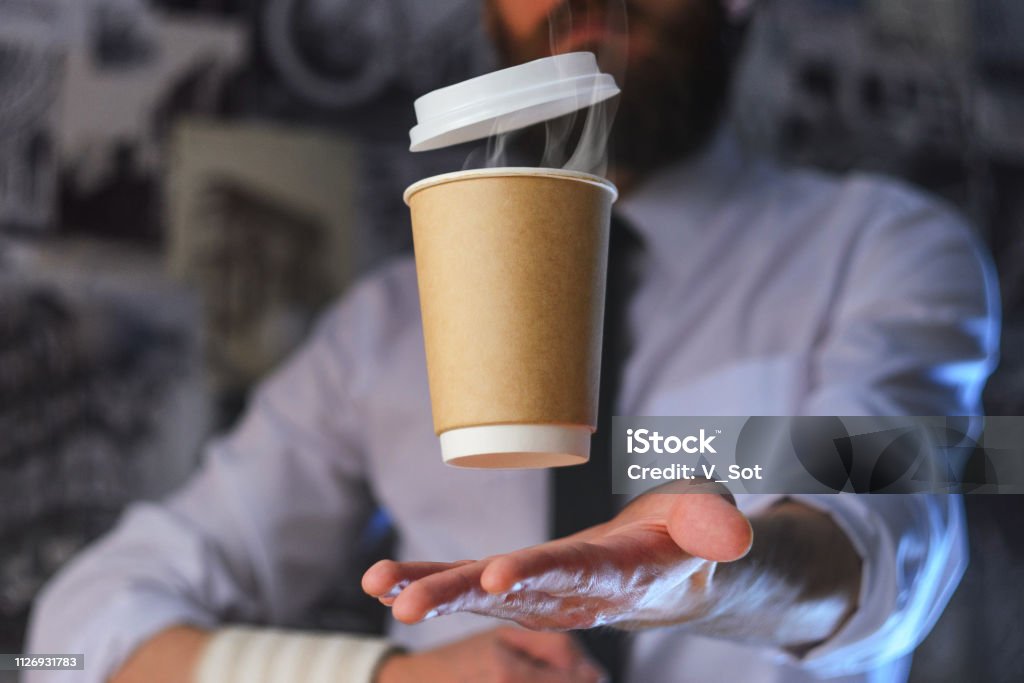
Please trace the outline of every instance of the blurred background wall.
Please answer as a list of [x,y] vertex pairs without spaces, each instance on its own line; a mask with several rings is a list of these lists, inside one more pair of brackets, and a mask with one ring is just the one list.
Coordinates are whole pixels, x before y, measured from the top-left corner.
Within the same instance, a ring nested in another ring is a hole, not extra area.
[[[28,605],[41,583],[83,544],[108,528],[126,502],[165,494],[192,471],[206,436],[229,425],[244,406],[247,389],[301,340],[320,309],[361,273],[412,243],[400,191],[418,177],[461,167],[464,149],[413,156],[405,150],[415,96],[494,67],[494,56],[482,32],[475,0],[0,0],[0,652],[19,652]],[[1005,310],[1003,360],[985,395],[990,414],[1022,415],[1024,400],[1024,44],[1024,3],[1014,0],[763,0],[751,26],[734,96],[734,117],[746,143],[782,160],[839,171],[862,169],[897,175],[947,198],[970,217],[997,259]],[[968,496],[973,562],[950,607],[915,659],[914,681],[1024,681],[1024,539],[1015,522],[1022,505],[1015,497]],[[321,626],[359,629],[337,610],[326,604]],[[359,599],[342,591],[333,607]]]

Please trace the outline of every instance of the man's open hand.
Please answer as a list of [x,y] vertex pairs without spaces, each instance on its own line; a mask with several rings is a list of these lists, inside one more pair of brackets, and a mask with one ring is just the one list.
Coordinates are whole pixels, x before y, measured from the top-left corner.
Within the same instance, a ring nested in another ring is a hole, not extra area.
[[610,521],[562,539],[482,560],[441,563],[380,561],[367,570],[361,582],[365,591],[390,606],[396,619],[409,624],[443,614],[470,612],[511,620],[534,630],[564,630],[627,622],[666,624],[695,619],[705,610],[716,563],[737,560],[746,554],[752,544],[752,530],[746,518],[725,497],[712,493],[651,493],[640,496]]

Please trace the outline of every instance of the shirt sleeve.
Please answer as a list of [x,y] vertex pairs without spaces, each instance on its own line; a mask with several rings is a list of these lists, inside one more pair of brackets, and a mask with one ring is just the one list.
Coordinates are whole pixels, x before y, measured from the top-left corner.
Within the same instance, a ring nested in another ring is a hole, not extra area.
[[[999,325],[997,288],[991,264],[968,226],[939,204],[903,189],[866,179],[858,182],[877,183],[874,219],[866,223],[818,348],[801,415],[862,415],[981,416],[981,389],[996,363]],[[912,651],[929,632],[959,582],[967,563],[966,531],[961,496],[941,494],[844,494],[788,496],[829,513],[850,539],[864,561],[859,604],[856,611],[836,635],[806,655],[798,664],[819,676],[845,675],[869,670]]]
[[56,672],[26,676],[27,683],[68,681],[98,683],[113,673],[139,644],[172,624],[211,627],[227,622],[291,626],[336,578],[345,550],[355,542],[374,506],[363,477],[358,408],[350,393],[356,371],[365,371],[369,329],[380,316],[380,286],[361,284],[354,295],[325,315],[308,342],[255,392],[246,415],[232,433],[209,444],[202,467],[183,488],[162,503],[139,503],[128,509],[114,530],[85,550],[48,584],[37,601],[29,624],[29,651],[85,653],[86,670],[61,675]]

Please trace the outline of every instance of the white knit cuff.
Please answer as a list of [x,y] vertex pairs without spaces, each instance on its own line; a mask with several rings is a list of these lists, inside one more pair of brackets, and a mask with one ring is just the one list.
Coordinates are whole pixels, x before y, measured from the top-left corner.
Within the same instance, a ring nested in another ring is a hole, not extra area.
[[371,683],[376,669],[384,656],[396,648],[388,641],[381,638],[237,627],[218,629],[205,647],[196,671],[195,683]]

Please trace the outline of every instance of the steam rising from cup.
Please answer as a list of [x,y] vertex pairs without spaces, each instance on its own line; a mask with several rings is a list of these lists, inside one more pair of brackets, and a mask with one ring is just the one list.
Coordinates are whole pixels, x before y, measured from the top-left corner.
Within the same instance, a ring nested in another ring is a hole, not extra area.
[[487,140],[468,155],[462,170],[515,166],[547,168],[605,175],[608,163],[608,141],[617,108],[616,96],[625,75],[628,38],[624,0],[594,1],[574,17],[572,8],[582,3],[563,2],[548,18],[549,57],[537,59],[436,90],[415,100],[418,124],[410,131],[410,151],[424,151],[482,139]]
[[[521,165],[577,171],[605,176],[608,164],[608,143],[618,104],[617,99],[607,99],[605,92],[579,85],[574,92],[579,103],[569,113],[520,130],[501,131],[497,120],[485,144],[470,152],[463,166],[463,170]],[[628,49],[628,26],[624,0],[586,3],[583,11],[574,13],[572,2],[561,3],[548,19],[549,49],[552,55],[583,49],[593,52],[601,72],[610,76],[620,87],[624,84]],[[520,144],[524,139],[533,142],[543,134],[543,150],[537,155],[540,145]]]

